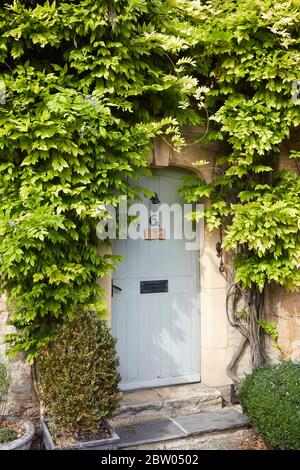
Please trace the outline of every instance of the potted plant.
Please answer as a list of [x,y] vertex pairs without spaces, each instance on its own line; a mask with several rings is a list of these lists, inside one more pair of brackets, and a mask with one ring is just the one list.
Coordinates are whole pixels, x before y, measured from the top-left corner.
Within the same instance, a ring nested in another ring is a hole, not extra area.
[[0,363],[0,450],[28,450],[31,446],[35,431],[32,422],[28,420],[5,415],[5,411],[10,383],[10,378],[4,364]]
[[59,327],[57,333],[51,342],[42,350],[36,363],[39,393],[44,408],[43,417],[41,421],[42,439],[42,448],[48,450],[70,449],[91,450],[107,449],[112,450],[117,448],[119,438],[110,426],[108,419],[112,417],[119,403],[120,395],[118,386],[120,378],[117,369],[119,363],[115,348],[115,340],[112,336],[107,324],[94,313],[81,311],[76,313],[73,318]]

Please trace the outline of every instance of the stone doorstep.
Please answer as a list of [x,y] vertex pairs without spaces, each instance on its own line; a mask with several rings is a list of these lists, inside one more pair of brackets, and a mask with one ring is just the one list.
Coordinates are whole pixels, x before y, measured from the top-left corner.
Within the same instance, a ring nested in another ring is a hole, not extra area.
[[201,436],[212,433],[222,433],[225,431],[239,430],[248,427],[249,423],[248,418],[239,411],[232,408],[228,408],[217,411],[207,412],[202,412],[190,415],[173,418],[165,418],[145,421],[132,424],[123,424],[115,426],[115,431],[120,437],[120,442],[119,447],[124,448],[133,447],[151,443],[160,443],[164,441],[172,441],[197,436]]
[[116,417],[114,421],[117,424],[125,423],[135,421],[160,417],[174,417],[180,415],[188,415],[202,411],[214,411],[222,408],[222,397],[220,391],[214,388],[210,388],[198,383],[199,384],[191,384],[175,386],[161,387],[130,392],[125,392]]

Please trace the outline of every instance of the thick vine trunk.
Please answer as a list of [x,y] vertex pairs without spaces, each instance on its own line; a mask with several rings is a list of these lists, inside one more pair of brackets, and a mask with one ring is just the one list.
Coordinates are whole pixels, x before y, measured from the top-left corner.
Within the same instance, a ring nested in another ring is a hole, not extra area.
[[238,346],[238,347],[234,353],[232,358],[226,369],[228,376],[232,379],[233,383],[237,386],[240,382],[237,371],[239,361],[243,354],[246,346],[248,342],[248,340],[246,337],[242,336],[242,337]]
[[264,294],[259,292],[258,287],[252,287],[249,291],[249,339],[251,355],[251,359],[253,370],[265,362],[265,356],[264,337],[259,323],[263,318]]
[[264,363],[266,359],[264,337],[260,324],[264,314],[264,292],[260,292],[257,286],[253,286],[248,289],[243,289],[239,283],[234,283],[228,289],[226,305],[227,316],[231,326],[238,329],[242,336],[239,344],[227,368],[227,373],[237,387],[241,380],[238,376],[238,365],[247,345],[249,343],[252,367],[254,369]]

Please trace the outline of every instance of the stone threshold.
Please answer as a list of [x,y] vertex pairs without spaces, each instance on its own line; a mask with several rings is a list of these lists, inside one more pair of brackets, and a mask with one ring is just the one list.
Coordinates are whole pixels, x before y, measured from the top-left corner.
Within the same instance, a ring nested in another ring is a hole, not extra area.
[[204,411],[214,411],[222,408],[222,397],[221,393],[218,389],[207,387],[200,383],[178,385],[148,389],[144,389],[136,391],[124,392],[122,400],[114,424],[131,423],[133,419],[135,422],[147,419],[162,417],[175,417],[179,415],[188,415]]
[[[241,430],[249,426],[249,419],[239,411],[233,408],[227,408],[218,411],[204,412],[172,418],[167,418],[148,420],[131,424],[120,424],[115,427],[115,431],[120,437],[119,448],[126,448],[139,446],[147,444],[161,443],[164,441],[171,441],[189,438],[189,437],[202,436],[213,433],[220,433],[229,431]],[[155,445],[154,448],[159,448]]]

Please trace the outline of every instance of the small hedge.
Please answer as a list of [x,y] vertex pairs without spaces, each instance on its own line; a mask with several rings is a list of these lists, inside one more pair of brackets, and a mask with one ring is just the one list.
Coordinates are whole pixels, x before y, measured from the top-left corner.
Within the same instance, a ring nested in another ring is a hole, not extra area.
[[7,372],[6,365],[0,362],[0,417],[3,413],[4,414],[10,383],[10,377]]
[[42,401],[53,421],[54,427],[57,433],[73,433],[77,435],[98,431],[104,418],[111,418],[116,409],[120,398],[118,384],[120,379],[117,369],[119,363],[115,348],[115,341],[106,323],[93,313],[78,312],[73,319],[60,327],[56,336],[51,344],[41,352],[36,364],[39,383],[39,390]]
[[238,396],[244,409],[245,413],[249,416],[251,423],[259,434],[273,447],[286,450],[291,449],[296,450],[300,450],[300,363],[288,361],[273,365],[265,365],[259,368],[245,378],[242,382],[238,392]]

